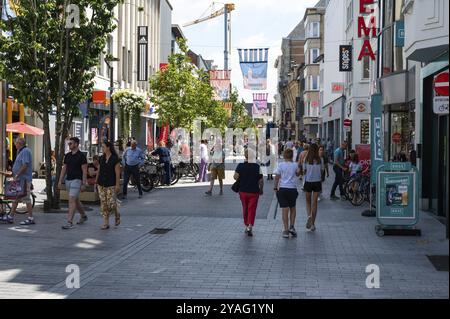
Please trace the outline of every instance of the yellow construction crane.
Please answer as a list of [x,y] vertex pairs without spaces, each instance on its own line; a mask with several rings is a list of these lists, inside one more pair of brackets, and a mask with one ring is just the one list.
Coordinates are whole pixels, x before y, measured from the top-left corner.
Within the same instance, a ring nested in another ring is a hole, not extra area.
[[229,51],[231,47],[231,12],[235,10],[235,4],[231,3],[223,4],[223,7],[218,10],[214,10],[214,6],[218,3],[214,2],[208,9],[212,8],[211,9],[212,13],[208,16],[200,18],[194,21],[184,24],[183,27],[186,27],[201,23],[205,21],[213,19],[220,16],[224,15],[225,18],[224,23],[224,30],[225,28],[224,37],[225,48],[224,53],[224,70],[229,70],[228,64],[229,56]]

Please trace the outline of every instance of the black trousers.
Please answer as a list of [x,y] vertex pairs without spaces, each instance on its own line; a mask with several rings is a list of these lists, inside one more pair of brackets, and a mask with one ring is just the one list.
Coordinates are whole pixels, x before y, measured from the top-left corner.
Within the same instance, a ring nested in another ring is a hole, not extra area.
[[140,182],[140,172],[139,167],[138,165],[134,166],[125,165],[124,174],[123,195],[127,195],[127,189],[130,178],[130,176],[133,176],[133,178],[136,184],[138,189],[139,195],[143,195],[142,188]]
[[336,188],[339,186],[340,195],[342,196],[344,195],[343,186],[343,171],[339,166],[335,165],[333,166],[333,170],[335,174],[335,179],[331,192],[331,196],[334,196],[335,194]]

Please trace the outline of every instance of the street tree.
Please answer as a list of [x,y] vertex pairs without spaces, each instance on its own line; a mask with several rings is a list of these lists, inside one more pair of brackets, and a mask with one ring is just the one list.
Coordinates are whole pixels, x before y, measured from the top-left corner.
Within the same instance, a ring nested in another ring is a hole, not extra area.
[[199,70],[192,64],[188,54],[188,48],[185,39],[176,39],[181,53],[172,54],[169,58],[169,63],[164,69],[160,71],[150,79],[150,87],[151,91],[150,98],[151,102],[156,106],[156,111],[162,125],[169,125],[174,128],[183,128],[192,131],[195,119],[200,117],[204,119],[204,124],[209,127],[223,128],[226,124],[226,112],[223,106],[220,102],[213,99],[213,89],[209,82],[209,75],[203,70]]
[[[45,162],[51,163],[51,144],[49,124],[51,114],[55,114],[55,153],[57,157],[56,177],[58,180],[62,167],[66,140],[73,118],[80,113],[78,106],[89,98],[94,85],[95,70],[99,63],[99,57],[106,45],[107,36],[115,29],[114,16],[114,8],[123,0],[11,0],[17,14],[8,14],[8,18],[1,22],[0,29],[5,32],[0,38],[0,69],[4,78],[14,86],[13,97],[36,112],[44,124]],[[46,175],[47,199],[52,207],[59,207],[59,193],[56,188],[52,190],[51,167],[47,165]]]

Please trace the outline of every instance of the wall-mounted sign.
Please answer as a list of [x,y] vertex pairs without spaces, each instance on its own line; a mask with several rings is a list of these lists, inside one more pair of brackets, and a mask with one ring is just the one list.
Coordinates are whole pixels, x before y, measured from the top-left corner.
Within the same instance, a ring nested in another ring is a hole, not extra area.
[[137,81],[148,81],[148,26],[138,26],[138,42],[137,58],[138,62],[137,69]]
[[395,28],[395,39],[394,41],[395,47],[404,47],[405,35],[405,27],[403,19],[402,20],[396,21],[394,26]]
[[[358,61],[362,60],[365,56],[369,56],[373,60],[375,60],[375,55],[372,48],[370,40],[371,37],[375,38],[377,35],[376,18],[373,14],[375,10],[367,6],[374,5],[375,0],[359,0],[359,12],[360,16],[358,18],[358,38],[364,39],[362,47],[358,57]],[[371,15],[369,18],[368,20],[368,24],[366,23],[366,19],[367,15]]]
[[366,112],[366,105],[364,103],[360,103],[356,106],[358,107],[356,108],[358,112],[362,113]]
[[344,83],[340,82],[335,82],[331,84],[332,90],[332,94],[343,94],[344,90]]
[[434,113],[440,115],[444,115],[449,114],[449,97],[447,96],[436,96],[438,97],[434,97],[433,109]]
[[352,70],[352,45],[340,45],[339,48],[339,71],[342,72],[351,72]]
[[107,93],[106,91],[96,90],[92,92],[92,102],[95,104],[106,104],[107,97],[106,94]]

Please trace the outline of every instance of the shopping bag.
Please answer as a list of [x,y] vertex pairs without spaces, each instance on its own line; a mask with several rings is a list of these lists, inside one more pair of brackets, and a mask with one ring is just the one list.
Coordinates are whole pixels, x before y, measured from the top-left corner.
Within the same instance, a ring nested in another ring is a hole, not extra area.
[[13,181],[6,181],[5,184],[5,197],[8,199],[15,199],[20,198],[26,196],[27,192],[26,187],[26,181],[22,181],[16,180],[17,181],[11,180]]

